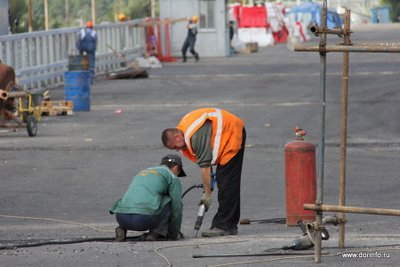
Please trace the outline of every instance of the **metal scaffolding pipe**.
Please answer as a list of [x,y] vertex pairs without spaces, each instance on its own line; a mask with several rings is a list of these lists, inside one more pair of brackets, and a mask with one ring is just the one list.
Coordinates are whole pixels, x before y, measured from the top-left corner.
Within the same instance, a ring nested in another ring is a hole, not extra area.
[[310,46],[302,44],[296,44],[294,50],[294,51],[299,52],[326,52],[324,53],[331,52],[363,52],[374,53],[372,52],[379,53],[400,53],[400,45],[389,44],[385,45],[370,45],[354,44],[350,46],[342,45],[326,45],[325,47],[321,47],[317,45],[313,46]]
[[371,208],[365,207],[346,206],[326,205],[304,204],[303,206],[305,210],[323,211],[332,212],[354,213],[365,214],[381,215],[396,216],[400,216],[400,210],[394,209]]
[[308,29],[316,36],[318,36],[323,33],[336,35],[340,36],[344,34],[345,33],[344,29],[339,28],[331,29],[321,29],[323,28],[316,26],[318,25],[313,25]]
[[27,96],[28,93],[23,91],[14,91],[10,92],[7,92],[7,94],[8,98],[23,97]]
[[[349,64],[350,52],[344,52],[343,55],[342,80],[342,114],[341,119],[340,142],[340,151],[339,174],[339,191],[338,206],[345,206],[345,202],[346,196],[345,197],[346,187],[346,167],[347,145],[347,122],[348,100],[348,91],[349,69]],[[350,10],[346,8],[345,15],[344,26],[344,30],[343,41],[344,45],[351,45],[350,34]],[[345,225],[341,223],[339,225],[339,248],[344,248],[345,238]],[[345,213],[339,213],[339,221],[344,222],[345,220]]]
[[[318,159],[318,166],[317,189],[317,196],[316,200],[319,205],[323,203],[324,174],[325,143],[325,124],[326,102],[326,52],[322,51],[320,53],[320,95],[321,117],[321,128],[320,143],[318,147],[319,156]],[[316,223],[317,227],[315,233],[315,243],[314,260],[317,264],[321,262],[322,238],[322,218],[323,216],[322,211],[316,211]],[[326,29],[327,23],[327,2],[328,1],[324,0],[323,4],[321,21],[322,23],[322,28]],[[320,41],[319,48],[324,49],[327,43],[327,34],[323,32],[320,36]]]
[[[350,10],[346,9],[344,29],[329,29],[326,27],[327,17],[327,1],[324,0],[322,9],[321,26],[313,26],[309,29],[317,36],[321,36],[319,45],[310,46],[303,44],[296,44],[294,51],[299,52],[319,52],[320,56],[320,94],[321,116],[321,133],[319,146],[317,192],[317,198],[315,204],[304,204],[304,209],[312,210],[316,210],[315,235],[315,263],[321,263],[321,243],[322,211],[333,211],[340,212],[338,220],[339,224],[339,247],[344,248],[345,228],[345,213],[361,213],[400,216],[400,210],[395,210],[371,208],[347,207],[345,205],[346,167],[347,127],[348,84],[349,76],[349,52],[386,53],[400,53],[400,44],[396,43],[365,44],[352,44],[350,40],[350,36],[352,32],[350,28]],[[339,206],[323,205],[324,171],[325,129],[325,108],[326,104],[325,100],[326,88],[326,56],[328,52],[343,52],[342,89],[342,126],[340,136],[340,148],[339,185]],[[327,45],[327,34],[336,34],[340,37],[343,37],[343,43],[336,45]]]

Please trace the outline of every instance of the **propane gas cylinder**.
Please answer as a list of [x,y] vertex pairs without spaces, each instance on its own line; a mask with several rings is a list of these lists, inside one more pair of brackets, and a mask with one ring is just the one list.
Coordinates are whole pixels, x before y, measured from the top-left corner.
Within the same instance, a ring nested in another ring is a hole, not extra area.
[[315,221],[317,212],[309,210],[304,210],[303,204],[308,203],[315,203],[316,197],[316,158],[315,154],[316,148],[314,144],[304,141],[304,136],[307,132],[297,127],[295,128],[296,140],[288,143],[284,146],[285,162],[286,190],[286,226],[297,226],[297,222],[300,220],[305,221]]

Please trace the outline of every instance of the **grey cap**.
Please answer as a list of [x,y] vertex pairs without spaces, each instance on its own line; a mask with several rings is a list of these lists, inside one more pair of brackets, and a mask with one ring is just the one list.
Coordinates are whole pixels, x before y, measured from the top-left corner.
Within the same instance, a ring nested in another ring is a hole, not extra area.
[[162,164],[166,164],[171,162],[177,164],[181,169],[180,173],[176,176],[180,177],[184,177],[187,176],[183,169],[182,161],[180,156],[176,154],[169,154],[162,158],[161,163]]

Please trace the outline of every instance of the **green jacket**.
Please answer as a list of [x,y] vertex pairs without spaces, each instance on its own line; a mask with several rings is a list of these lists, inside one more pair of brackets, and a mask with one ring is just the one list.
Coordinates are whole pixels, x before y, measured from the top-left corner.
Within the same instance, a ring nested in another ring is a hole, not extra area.
[[109,211],[111,214],[118,213],[132,214],[153,215],[160,214],[166,204],[171,203],[172,213],[169,222],[169,234],[171,239],[177,239],[180,231],[182,219],[182,212],[183,206],[181,197],[182,191],[182,186],[180,181],[176,175],[172,173],[168,167],[162,165],[160,166],[151,167],[142,171],[134,177],[125,195],[115,203]]

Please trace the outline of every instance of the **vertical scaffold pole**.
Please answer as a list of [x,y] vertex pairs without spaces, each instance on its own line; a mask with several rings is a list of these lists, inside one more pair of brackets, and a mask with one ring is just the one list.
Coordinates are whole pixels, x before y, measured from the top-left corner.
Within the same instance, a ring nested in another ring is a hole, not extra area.
[[[342,124],[340,134],[340,151],[339,174],[339,198],[338,202],[339,206],[345,206],[346,178],[346,164],[347,142],[347,121],[348,99],[348,91],[349,69],[349,52],[343,52],[342,87]],[[349,9],[346,9],[345,16],[344,26],[343,43],[345,45],[351,45],[350,34],[351,34],[350,27],[350,15],[351,13]],[[345,213],[339,213],[339,248],[344,248],[345,238]]]
[[[328,1],[324,0],[323,4],[321,21],[322,33],[320,37],[320,96],[321,118],[321,129],[320,142],[318,148],[319,155],[318,160],[318,168],[317,191],[317,196],[316,205],[322,205],[323,201],[324,173],[324,165],[325,143],[325,120],[326,98],[326,53],[325,49],[327,41],[327,35],[326,31],[327,25],[327,2]],[[322,217],[322,211],[320,210],[316,212],[316,226],[317,224],[315,243],[315,262],[320,264],[321,260],[321,243],[322,239],[321,235]]]

